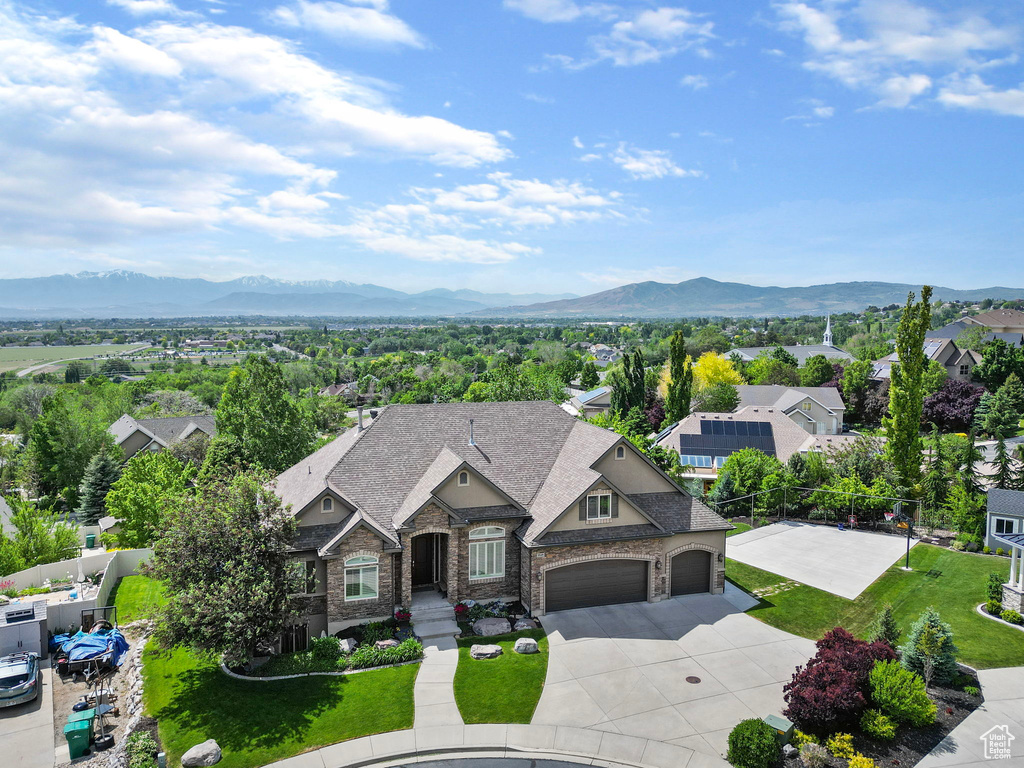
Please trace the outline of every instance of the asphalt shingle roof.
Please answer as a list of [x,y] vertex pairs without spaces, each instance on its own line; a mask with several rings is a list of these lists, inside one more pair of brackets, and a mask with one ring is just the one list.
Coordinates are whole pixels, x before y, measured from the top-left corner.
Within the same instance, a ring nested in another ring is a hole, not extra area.
[[838,389],[831,387],[789,387],[781,385],[740,385],[736,387],[741,400],[736,410],[749,406],[761,406],[774,407],[784,412],[809,396],[829,409],[846,409]]
[[639,524],[622,526],[592,526],[582,529],[555,531],[548,532],[536,540],[536,544],[540,546],[549,546],[635,539],[639,538],[662,537],[671,535],[650,524]]
[[1009,514],[1019,516],[1024,516],[1024,492],[1020,491],[993,488],[988,491],[987,504],[988,513],[1003,514]]
[[146,419],[137,420],[126,414],[116,421],[108,430],[115,436],[116,442],[120,443],[140,428],[152,435],[159,442],[167,447],[181,439],[183,435],[190,435],[196,428],[213,438],[216,432],[214,416],[200,415]]

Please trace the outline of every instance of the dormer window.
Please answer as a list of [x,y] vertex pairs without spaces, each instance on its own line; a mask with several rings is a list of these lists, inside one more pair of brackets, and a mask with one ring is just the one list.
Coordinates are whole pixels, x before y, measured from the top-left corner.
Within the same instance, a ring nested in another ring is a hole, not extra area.
[[324,513],[328,513],[332,512],[333,508],[333,498],[327,497],[322,500],[321,505],[321,511]]
[[612,515],[612,493],[605,491],[590,494],[587,499],[587,520],[611,519]]
[[464,470],[459,472],[457,482],[460,487],[468,486],[470,482],[470,477],[468,471]]
[[615,451],[615,460],[624,460],[625,456],[625,446],[618,446]]

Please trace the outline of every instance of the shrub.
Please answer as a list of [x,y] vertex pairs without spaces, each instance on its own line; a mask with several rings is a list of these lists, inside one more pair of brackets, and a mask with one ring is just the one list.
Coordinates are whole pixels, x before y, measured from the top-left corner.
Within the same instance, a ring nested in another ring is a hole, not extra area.
[[920,676],[903,667],[897,661],[888,661],[877,664],[870,674],[871,700],[887,715],[897,721],[917,727],[929,725],[935,721],[936,707],[928,697],[923,680]]
[[853,757],[855,753],[851,734],[843,733],[837,733],[829,737],[826,743],[828,750],[836,757],[842,759],[849,759]]
[[394,629],[388,626],[383,622],[371,622],[366,624],[363,630],[363,637],[362,641],[367,645],[372,645],[376,642],[393,638],[394,634]]
[[876,641],[886,642],[895,649],[899,639],[900,631],[894,617],[891,604],[886,604],[881,611],[877,614],[870,636],[872,641]]
[[819,744],[815,743],[806,743],[799,748],[799,757],[802,765],[806,768],[823,768],[828,764],[829,758],[829,754],[827,750]]
[[982,550],[984,554],[991,554],[991,550],[989,546],[984,546]]
[[977,686],[969,685],[964,687],[964,691],[967,695],[976,697],[980,695],[980,690]]
[[999,556],[1004,556],[1006,555],[1006,551],[1002,548],[1001,547],[997,547],[996,551],[996,555]]
[[1021,625],[1024,621],[1020,613],[1011,609],[1003,611],[1000,616],[1002,620],[1015,625]]
[[322,661],[333,661],[338,659],[340,655],[340,642],[338,638],[331,636],[325,637],[316,637],[310,640],[309,645],[309,651],[314,659]]
[[735,725],[728,738],[727,760],[738,768],[772,768],[781,762],[782,751],[775,730],[760,719],[747,719]]
[[904,667],[925,677],[929,685],[933,679],[938,682],[946,682],[955,678],[959,671],[956,660],[957,648],[953,640],[952,630],[948,624],[942,621],[935,609],[928,607],[911,628],[907,642],[900,648],[901,656]]
[[798,729],[794,729],[793,735],[791,742],[794,747],[798,749],[802,748],[806,744],[820,744],[818,737],[804,732]]
[[954,540],[951,544],[951,548],[955,551],[965,551],[966,546],[962,541]]
[[861,728],[864,733],[873,738],[881,740],[890,740],[894,738],[896,734],[896,725],[887,715],[876,709],[867,709],[861,717],[860,724]]
[[125,752],[127,759],[127,768],[151,768],[156,765],[156,756],[159,750],[157,743],[148,731],[135,731],[126,739]]
[[990,573],[988,578],[987,587],[987,599],[991,601],[1001,601],[1003,589],[1003,577],[998,573]]
[[372,645],[363,645],[357,648],[348,658],[348,668],[353,669],[360,669],[401,663],[421,658],[423,654],[422,645],[414,639],[410,638],[400,643],[397,647],[379,649]]
[[848,768],[875,768],[875,764],[874,760],[862,754],[856,753],[849,761]]
[[988,600],[985,605],[985,609],[988,614],[999,617],[1002,612],[1002,603],[997,600]]
[[813,729],[845,723],[854,723],[867,704],[865,696],[868,689],[868,676],[876,661],[896,659],[894,648],[884,642],[868,643],[855,638],[843,628],[837,627],[828,633],[817,643],[818,651],[805,668],[798,668],[791,682],[784,687],[787,708],[783,714],[803,727]]

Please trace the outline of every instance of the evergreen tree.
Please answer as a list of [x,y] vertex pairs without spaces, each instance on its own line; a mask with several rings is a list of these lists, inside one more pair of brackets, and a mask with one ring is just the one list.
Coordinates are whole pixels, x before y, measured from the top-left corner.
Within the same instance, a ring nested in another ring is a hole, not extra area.
[[1024,384],[1016,373],[1011,373],[1007,378],[999,391],[1003,393],[1013,408],[1019,413],[1024,414]]
[[893,614],[893,608],[891,604],[886,604],[883,608],[877,615],[871,631],[870,640],[873,642],[879,641],[884,642],[896,649],[900,634],[901,634]]
[[934,512],[940,509],[945,503],[948,492],[948,483],[941,435],[937,426],[933,423],[932,434],[932,446],[929,467],[922,484],[923,498],[926,508]]
[[920,427],[924,397],[923,378],[926,361],[923,351],[924,338],[930,326],[930,300],[932,288],[923,285],[920,302],[914,303],[914,292],[910,293],[896,333],[896,351],[900,361],[891,368],[889,411],[891,416],[882,420],[887,434],[886,454],[893,464],[901,485],[911,489],[921,480],[922,446]]
[[965,445],[961,461],[960,484],[966,491],[973,495],[979,494],[982,490],[981,481],[982,474],[978,466],[983,462],[983,458],[976,444],[973,430],[969,435]]
[[1013,461],[1007,450],[1005,442],[1002,436],[999,436],[996,443],[995,450],[995,460],[996,472],[993,478],[994,486],[999,489],[1012,489],[1015,484],[1016,473]]
[[911,628],[907,641],[900,648],[901,660],[904,668],[924,676],[927,667],[932,679],[940,683],[952,681],[959,672],[956,660],[957,648],[953,640],[952,630],[948,624],[942,621],[940,615],[930,606],[920,616]]
[[580,380],[582,389],[586,391],[592,390],[598,386],[600,382],[600,378],[596,367],[593,361],[588,361],[583,366]]
[[670,339],[670,353],[669,362],[671,378],[668,387],[665,403],[665,420],[669,423],[675,423],[689,415],[692,396],[693,372],[692,363],[686,351],[685,337],[682,331],[676,331]]
[[1021,413],[1014,408],[1010,396],[1004,388],[999,390],[991,399],[989,409],[985,416],[982,424],[984,432],[998,439],[1015,435],[1020,421]]
[[86,468],[79,489],[79,504],[76,512],[79,523],[83,525],[96,525],[100,518],[106,516],[106,496],[110,488],[121,475],[120,462],[105,447],[93,456]]
[[623,419],[632,408],[644,409],[646,397],[646,386],[644,364],[644,359],[641,351],[637,350],[633,355],[628,355],[624,358],[622,368],[614,370],[609,374],[608,381],[612,388],[611,399],[611,412]]

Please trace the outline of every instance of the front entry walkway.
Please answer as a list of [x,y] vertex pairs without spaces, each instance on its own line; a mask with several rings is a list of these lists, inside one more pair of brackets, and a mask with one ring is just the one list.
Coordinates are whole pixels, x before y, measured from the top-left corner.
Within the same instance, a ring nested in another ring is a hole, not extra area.
[[814,643],[769,626],[743,614],[728,596],[704,594],[673,598],[657,603],[640,603],[584,609],[548,614],[543,620],[549,636],[550,658],[545,687],[532,723],[538,725],[571,726],[655,741],[680,747],[692,753],[687,766],[724,765],[728,733],[740,720],[780,713],[784,707],[782,686],[790,680],[797,665],[805,663],[815,650]]
[[[727,556],[735,560],[852,600],[856,598],[906,552],[907,542],[905,537],[854,530],[839,531],[837,527],[789,521],[776,523],[726,538]],[[918,542],[911,539],[911,547]]]

